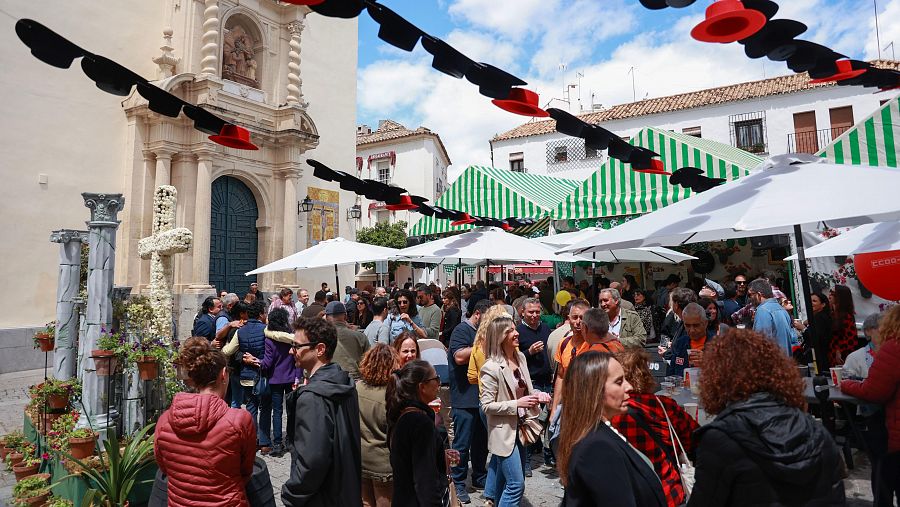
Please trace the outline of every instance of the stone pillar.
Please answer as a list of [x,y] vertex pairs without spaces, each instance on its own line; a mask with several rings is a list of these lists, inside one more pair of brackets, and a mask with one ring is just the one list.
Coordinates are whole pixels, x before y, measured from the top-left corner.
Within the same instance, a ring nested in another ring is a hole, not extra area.
[[189,337],[194,318],[202,302],[207,296],[214,295],[213,287],[209,283],[209,261],[211,226],[211,175],[213,167],[213,153],[204,151],[198,154],[197,159],[196,193],[194,213],[193,240],[191,253],[192,261],[192,282],[187,289],[178,296],[176,301],[177,321],[177,337],[181,341]]
[[156,154],[155,188],[171,184],[171,165],[172,153],[162,151],[158,151]]
[[218,71],[219,45],[218,46],[219,30],[219,13],[218,0],[205,0],[205,8],[203,14],[203,34],[201,40],[201,70],[200,75],[216,75]]
[[295,105],[306,106],[301,89],[302,85],[301,70],[300,66],[301,62],[300,51],[301,53],[301,33],[304,27],[304,20],[300,19],[288,24],[288,30],[290,34],[288,61],[288,70],[287,79],[288,81],[286,103],[289,105]]
[[80,269],[82,241],[87,241],[87,232],[66,229],[51,232],[50,241],[60,244],[60,254],[57,296],[54,365],[53,375],[56,379],[65,380],[71,379],[76,373],[76,350],[78,334],[78,316],[75,310],[75,299],[79,295],[80,283]]
[[73,302],[74,310],[78,315],[77,319],[78,323],[78,342],[76,372],[78,379],[83,380],[85,368],[85,361],[90,355],[90,351],[85,352],[86,320],[85,309],[86,311],[86,300],[78,295]]
[[[296,185],[299,178],[295,173],[287,173],[283,180],[283,189],[284,194],[283,201],[283,229],[282,233],[283,239],[283,245],[282,258],[297,252],[296,251],[297,213],[296,205],[297,199]],[[297,276],[296,271],[292,271],[283,273],[282,283],[288,286],[292,286],[296,285]]]
[[[89,228],[88,289],[84,351],[89,355],[94,348],[103,328],[109,329],[112,322],[112,295],[114,280],[116,233],[120,223],[117,219],[118,212],[124,210],[124,199],[122,194],[108,194],[82,193],[86,205],[91,211],[91,220],[87,222]],[[93,360],[83,362],[87,368],[84,373],[82,397],[85,410],[84,416],[94,427],[102,430],[112,426],[114,416],[109,405],[111,400],[107,399],[109,376],[105,377],[102,383],[95,372],[96,368]]]

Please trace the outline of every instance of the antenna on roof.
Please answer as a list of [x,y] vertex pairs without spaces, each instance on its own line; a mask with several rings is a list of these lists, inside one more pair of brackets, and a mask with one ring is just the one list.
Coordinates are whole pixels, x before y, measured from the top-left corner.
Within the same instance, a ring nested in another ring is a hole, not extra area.
[[626,75],[630,74],[632,78],[633,100],[633,102],[636,102],[636,98],[635,77],[635,67],[631,66],[627,74]]

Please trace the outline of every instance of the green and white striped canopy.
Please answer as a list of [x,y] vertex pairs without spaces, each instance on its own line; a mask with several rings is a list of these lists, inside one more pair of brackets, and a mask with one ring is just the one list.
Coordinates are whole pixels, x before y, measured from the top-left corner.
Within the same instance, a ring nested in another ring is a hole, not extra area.
[[835,163],[842,164],[897,167],[900,156],[900,95],[889,100],[871,115],[842,134],[817,154]]
[[[670,184],[667,176],[640,173],[632,171],[629,164],[610,158],[591,176],[561,201],[551,215],[555,220],[599,218],[648,213],[688,197],[692,194],[689,189]],[[672,172],[686,166],[699,167],[708,176],[733,180],[745,175],[762,161],[760,157],[734,147],[714,141],[651,127],[646,127],[630,140],[630,144],[646,148],[659,153],[667,171]]]
[[[578,186],[578,181],[480,166],[469,166],[451,185],[433,205],[467,212],[472,215],[501,219],[512,217],[539,219],[537,223],[527,227],[517,228],[514,232],[521,235],[527,235],[541,228],[547,229],[549,220],[545,219],[561,200]],[[434,235],[471,229],[472,225],[450,226],[451,221],[434,217],[422,216],[411,229],[409,236]]]

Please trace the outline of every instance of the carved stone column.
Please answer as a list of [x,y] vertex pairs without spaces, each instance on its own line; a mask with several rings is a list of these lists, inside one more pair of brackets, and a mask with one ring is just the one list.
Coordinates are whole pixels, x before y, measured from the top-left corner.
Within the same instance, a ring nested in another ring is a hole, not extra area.
[[301,61],[301,42],[300,44],[301,33],[304,27],[304,20],[301,19],[288,24],[288,30],[290,34],[288,60],[288,71],[287,78],[288,82],[286,103],[290,105],[299,105],[304,107],[307,105],[303,98],[302,89],[302,82],[300,65]]
[[78,296],[80,287],[80,267],[82,242],[87,240],[87,232],[67,229],[62,229],[51,232],[50,241],[60,244],[60,254],[57,295],[54,366],[53,375],[55,379],[66,380],[71,379],[76,373],[76,363],[77,357],[76,350],[78,334],[78,315],[75,309],[75,300]]
[[[88,289],[84,351],[88,354],[94,349],[102,328],[109,328],[112,321],[112,294],[114,279],[116,233],[120,223],[117,219],[118,212],[124,210],[124,200],[122,194],[108,194],[82,193],[86,207],[91,208],[91,220],[87,222],[89,228]],[[105,381],[101,384],[97,375],[95,361],[84,361],[87,368],[83,377],[83,390],[82,395],[87,418],[98,428],[103,429],[111,426],[113,419],[106,394],[108,391],[106,383],[111,377],[104,377]]]
[[203,15],[204,20],[203,27],[203,34],[201,40],[201,75],[216,75],[218,71],[219,45],[218,43],[220,22],[219,21],[219,13],[218,0],[205,0],[205,7]]
[[189,288],[194,289],[203,289],[212,288],[209,284],[209,260],[211,216],[211,175],[213,167],[213,153],[204,152],[197,155],[196,182],[196,191],[192,254],[193,262],[193,282]]
[[172,152],[162,151],[156,151],[156,166],[155,183],[154,181],[155,188],[162,186],[171,184],[171,170]]

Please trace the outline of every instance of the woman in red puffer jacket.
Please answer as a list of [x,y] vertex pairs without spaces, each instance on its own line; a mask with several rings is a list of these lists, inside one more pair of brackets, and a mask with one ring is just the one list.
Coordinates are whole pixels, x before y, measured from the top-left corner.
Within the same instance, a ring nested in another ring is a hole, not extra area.
[[187,374],[189,384],[196,389],[197,393],[180,393],[176,395],[169,409],[162,414],[157,424],[155,443],[155,454],[159,467],[168,477],[168,505],[173,506],[207,507],[222,506],[250,506],[244,489],[252,474],[256,450],[256,430],[250,413],[246,410],[229,408],[224,399],[229,380],[225,357],[221,351],[211,346],[207,338],[191,337],[181,348],[178,364]]
[[888,436],[887,455],[880,459],[878,485],[875,489],[875,505],[892,505],[892,498],[900,496],[900,306],[894,306],[886,311],[878,331],[878,335],[882,342],[877,351],[867,377],[864,381],[845,380],[840,383],[840,391],[865,401],[884,405],[885,420]]

